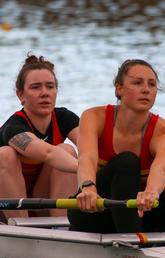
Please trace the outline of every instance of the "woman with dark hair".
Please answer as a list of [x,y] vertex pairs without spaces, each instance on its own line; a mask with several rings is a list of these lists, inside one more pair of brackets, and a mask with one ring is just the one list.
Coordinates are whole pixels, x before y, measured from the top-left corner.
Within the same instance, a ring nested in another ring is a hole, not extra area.
[[[16,82],[16,93],[23,107],[22,109],[14,113],[4,124],[0,129],[0,154],[1,158],[0,167],[0,198],[24,198],[29,197],[60,198],[66,198],[76,190],[77,156],[76,151],[72,145],[64,143],[66,137],[76,145],[77,141],[79,119],[77,115],[63,107],[55,107],[58,85],[54,69],[54,65],[50,62],[46,60],[41,55],[39,58],[34,55],[29,55],[26,59],[18,75]],[[6,217],[28,216],[28,211],[4,211]],[[51,210],[49,215],[53,216],[60,215],[64,215],[65,211]]]
[[[114,81],[116,95],[119,101],[118,105],[110,105],[91,108],[83,112],[80,121],[80,135],[78,144],[79,158],[78,174],[79,190],[76,196],[80,210],[68,210],[68,217],[71,224],[71,230],[105,233],[151,231],[165,231],[165,225],[164,221],[165,213],[165,161],[164,157],[165,151],[165,121],[157,115],[153,114],[150,110],[154,104],[158,88],[158,77],[155,71],[150,64],[143,60],[138,60],[127,60],[122,64]],[[121,200],[124,199],[137,198],[138,210],[125,208],[114,208],[107,210],[101,212],[97,211],[96,202],[98,196],[105,198]],[[159,198],[160,204],[158,208],[152,210],[153,201]]]

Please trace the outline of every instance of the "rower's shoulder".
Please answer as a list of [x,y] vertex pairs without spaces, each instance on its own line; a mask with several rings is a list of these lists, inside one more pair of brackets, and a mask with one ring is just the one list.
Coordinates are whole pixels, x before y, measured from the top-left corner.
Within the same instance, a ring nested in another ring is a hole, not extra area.
[[84,111],[81,116],[80,121],[80,128],[87,128],[84,130],[87,130],[93,133],[93,135],[95,131],[98,134],[96,135],[100,135],[103,129],[105,122],[106,110],[107,106],[98,106],[90,108],[89,108]]
[[158,120],[156,127],[156,131],[155,129],[157,135],[164,134],[165,134],[165,119],[161,117],[159,117]]
[[165,128],[165,119],[159,116],[158,123],[159,126],[163,128]]
[[101,115],[105,113],[107,106],[94,106],[96,107],[89,108],[85,110],[82,114],[83,115],[90,115],[88,116],[92,115],[90,116],[95,115]]

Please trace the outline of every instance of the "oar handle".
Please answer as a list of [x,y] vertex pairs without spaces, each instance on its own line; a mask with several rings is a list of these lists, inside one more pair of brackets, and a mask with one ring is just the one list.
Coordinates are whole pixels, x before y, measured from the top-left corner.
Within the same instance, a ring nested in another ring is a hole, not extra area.
[[[136,208],[137,208],[137,201],[136,199],[122,200],[112,200],[108,199],[98,198],[97,201],[97,207],[99,210],[103,210],[108,208],[119,207]],[[56,208],[61,208],[76,209],[78,208],[77,199],[57,199],[56,202]],[[158,199],[157,201],[156,199],[153,204],[153,208],[154,208],[158,207],[159,203]]]
[[[130,199],[126,201],[126,207],[129,208],[137,208],[137,200],[135,199]],[[153,204],[153,208],[157,208],[159,204],[159,201],[158,200],[154,200]]]
[[[77,199],[57,199],[56,202],[56,208],[63,209],[67,208],[68,209],[76,209],[80,208],[78,206]],[[105,199],[99,198],[97,200],[97,208],[101,210],[105,209],[105,203],[104,205]]]

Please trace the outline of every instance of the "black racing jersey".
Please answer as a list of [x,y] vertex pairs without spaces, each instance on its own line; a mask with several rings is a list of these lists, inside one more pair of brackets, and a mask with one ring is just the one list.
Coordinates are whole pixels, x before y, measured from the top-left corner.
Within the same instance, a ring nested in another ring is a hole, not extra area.
[[[53,139],[51,138],[53,137],[52,132],[52,120],[45,134],[43,134],[36,129],[31,122],[32,128],[23,117],[19,116],[14,113],[3,125],[0,129],[0,146],[3,146],[8,145],[9,140],[16,135],[23,132],[31,132],[35,134],[38,138],[42,139],[51,144],[52,144]],[[79,117],[74,113],[66,108],[62,107],[57,107],[59,108],[54,108],[55,113],[58,126],[62,135],[64,140],[68,137],[67,136],[71,130],[77,127],[79,123]],[[24,112],[23,108],[21,111]],[[31,120],[28,117],[29,121]]]

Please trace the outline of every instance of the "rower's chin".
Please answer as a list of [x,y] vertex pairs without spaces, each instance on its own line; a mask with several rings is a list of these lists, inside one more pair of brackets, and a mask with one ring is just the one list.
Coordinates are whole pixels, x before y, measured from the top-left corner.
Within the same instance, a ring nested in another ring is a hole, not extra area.
[[49,108],[43,107],[45,108],[40,108],[40,111],[39,109],[38,114],[43,115],[49,115],[53,110],[53,108]]

